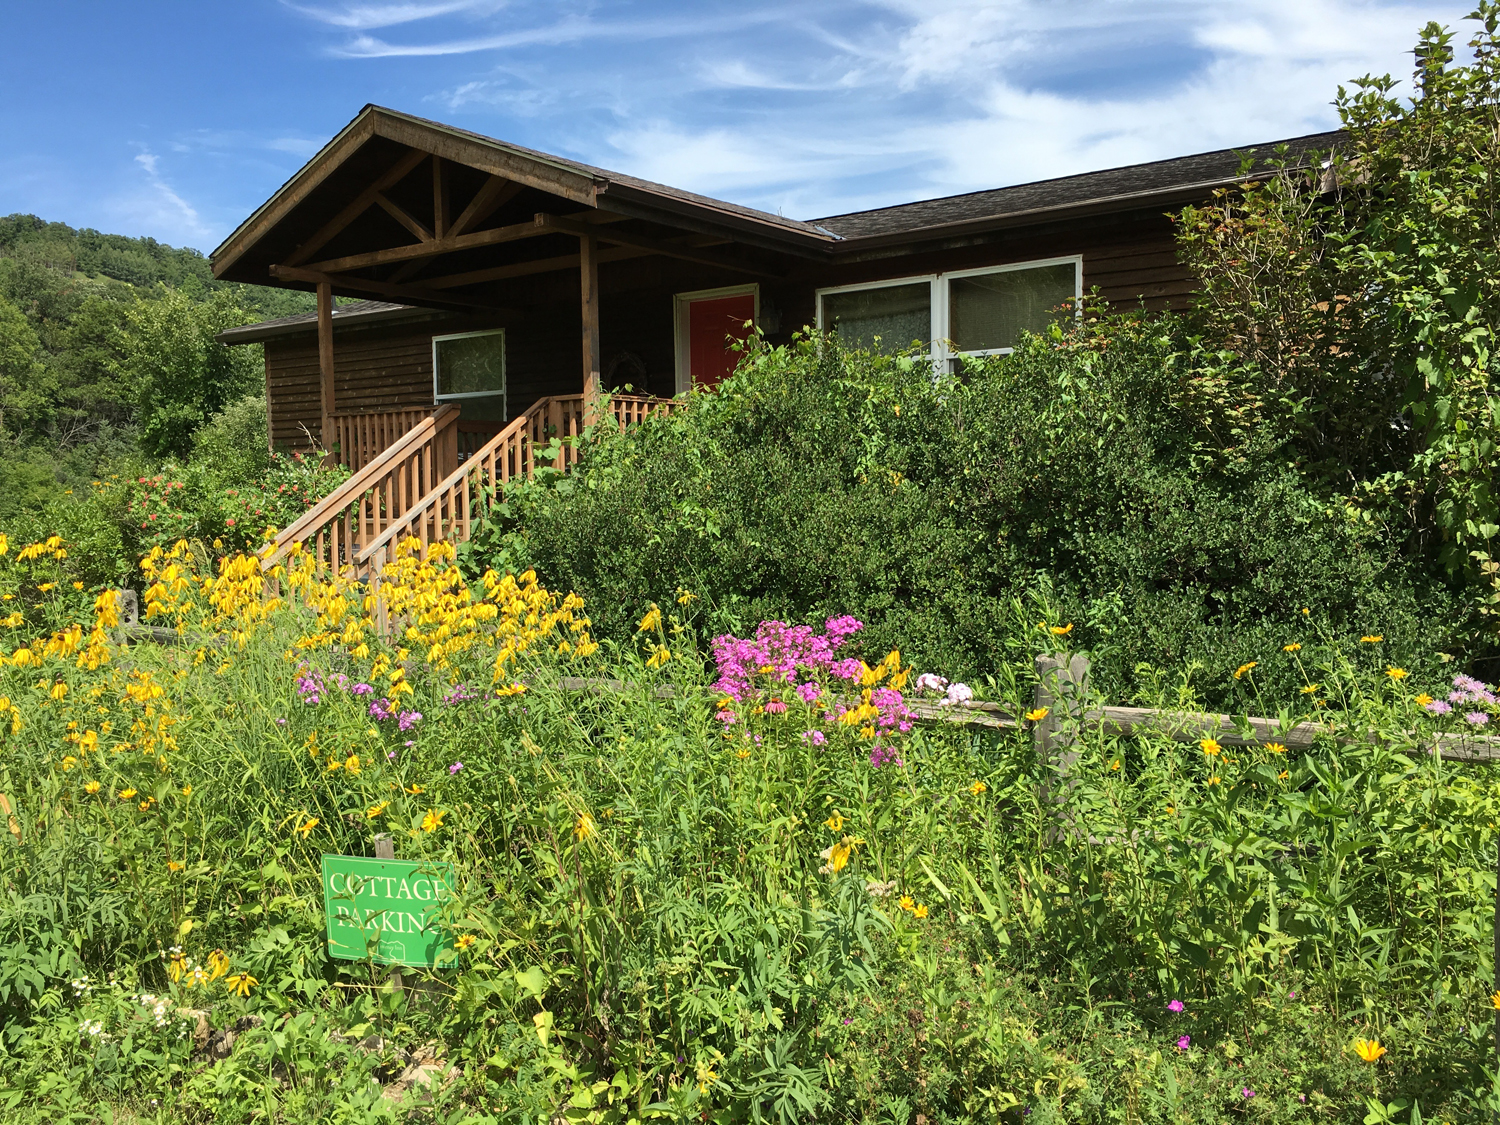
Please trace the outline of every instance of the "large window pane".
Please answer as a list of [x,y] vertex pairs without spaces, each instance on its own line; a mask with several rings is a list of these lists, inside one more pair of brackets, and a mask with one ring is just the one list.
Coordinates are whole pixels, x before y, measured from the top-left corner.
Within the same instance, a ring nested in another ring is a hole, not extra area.
[[484,393],[501,394],[505,389],[504,334],[496,332],[435,339],[437,372],[436,389],[438,397]]
[[914,341],[925,349],[933,339],[930,282],[913,283],[852,291],[823,294],[823,327],[835,331],[844,343],[859,346],[889,354],[908,348]]
[[1061,316],[1060,305],[1076,297],[1076,266],[1072,263],[951,278],[949,284],[951,338],[959,351],[966,352],[1015,347],[1023,331],[1041,331]]

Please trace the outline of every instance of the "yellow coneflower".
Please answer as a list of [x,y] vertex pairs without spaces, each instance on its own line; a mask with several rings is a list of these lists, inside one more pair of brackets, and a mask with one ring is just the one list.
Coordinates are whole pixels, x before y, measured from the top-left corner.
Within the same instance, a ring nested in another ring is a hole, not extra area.
[[978,796],[987,790],[988,786],[982,781],[975,781],[969,788],[971,795]]
[[1271,753],[1282,754],[1287,753],[1287,747],[1279,742],[1272,742],[1265,745],[1265,749]]
[[1409,674],[1405,669],[1394,666],[1386,668],[1385,674],[1394,681],[1399,681],[1405,679]]
[[591,814],[586,811],[580,813],[576,819],[573,831],[576,840],[581,842],[592,838],[598,834],[597,824]]
[[305,840],[320,822],[319,818],[314,817],[307,820],[296,828],[295,831],[301,834],[302,838]]
[[1049,628],[1052,635],[1061,637],[1069,635],[1073,629],[1074,625],[1070,623],[1065,626],[1056,626]]
[[1212,757],[1220,755],[1221,751],[1221,747],[1218,741],[1212,738],[1205,738],[1200,741],[1200,746],[1205,755]]
[[90,794],[95,794],[99,792],[102,787],[100,782],[96,780],[90,780],[84,787],[85,791]]
[[1035,722],[1039,722],[1046,718],[1049,713],[1049,708],[1041,707],[1027,711],[1023,717],[1026,721]]
[[474,934],[463,934],[455,939],[455,948],[461,950],[466,950],[475,944],[476,938]]
[[1302,647],[1300,643],[1294,643],[1296,642],[1283,645],[1283,651],[1289,653],[1294,653],[1300,651]]
[[841,832],[846,819],[840,812],[834,811],[824,823],[830,829],[835,832]]
[[1256,667],[1258,662],[1252,661],[1239,666],[1233,674],[1233,677],[1236,681],[1241,679]]
[[381,815],[389,807],[389,801],[383,801],[372,806],[366,810],[366,815],[368,819],[373,819]]
[[1378,1039],[1365,1039],[1361,1038],[1354,1041],[1353,1046],[1354,1050],[1363,1061],[1370,1063],[1375,1063],[1388,1052]]
[[1360,643],[1373,644],[1383,642],[1383,634],[1375,634],[1373,635],[1365,635],[1360,638]]
[[230,993],[247,999],[251,990],[259,983],[257,979],[247,973],[238,973],[230,976],[225,980]]

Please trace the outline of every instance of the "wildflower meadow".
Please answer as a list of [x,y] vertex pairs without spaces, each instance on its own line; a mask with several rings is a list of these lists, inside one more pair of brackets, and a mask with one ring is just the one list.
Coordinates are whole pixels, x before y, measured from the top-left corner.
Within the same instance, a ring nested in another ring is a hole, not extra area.
[[[962,1122],[1481,1121],[1495,1109],[1493,930],[1498,802],[1488,765],[1444,762],[1425,750],[1435,732],[1475,731],[1500,712],[1490,686],[1469,678],[1422,684],[1382,658],[1383,637],[1337,638],[1310,616],[1273,658],[1295,667],[1322,733],[1308,751],[1116,735],[1063,725],[1078,758],[1061,784],[1034,746],[1033,665],[1019,656],[975,686],[863,644],[863,623],[847,615],[812,624],[772,622],[698,648],[695,592],[643,607],[628,642],[595,639],[586,604],[527,573],[464,575],[447,546],[407,547],[373,587],[316,571],[296,552],[264,577],[257,555],[211,558],[184,540],[143,559],[144,616],[178,643],[127,643],[116,592],[64,581],[68,545],[55,538],[0,553],[0,594],[10,605],[1,708],[0,1100],[7,1121]],[[440,906],[441,953],[430,968],[329,959],[319,869],[322,855],[373,856],[384,842],[398,859],[449,864],[456,884]],[[1073,629],[1036,598],[1012,607],[1016,652],[1064,653]],[[1027,716],[1012,730],[949,722],[977,695]],[[1191,706],[1187,687],[1164,684],[1162,706]],[[375,629],[377,595],[394,627]]]

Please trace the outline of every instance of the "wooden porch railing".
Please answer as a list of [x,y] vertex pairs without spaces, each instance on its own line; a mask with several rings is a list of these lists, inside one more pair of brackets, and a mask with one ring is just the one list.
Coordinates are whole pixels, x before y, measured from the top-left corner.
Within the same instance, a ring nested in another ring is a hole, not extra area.
[[354,471],[361,469],[378,457],[401,437],[434,413],[432,406],[390,410],[336,413],[330,417],[332,433],[325,438],[324,445],[335,453],[338,462]]
[[[555,437],[560,443],[553,467],[568,472],[577,462],[576,440],[585,428],[583,395],[546,397],[487,439],[458,423],[458,408],[447,404],[421,419],[382,452],[355,470],[346,482],[278,535],[263,564],[266,568],[281,560],[296,542],[311,550],[319,564],[342,570],[347,567],[359,578],[375,577],[393,557],[397,543],[416,537],[424,554],[431,543],[441,540],[465,541],[489,498],[511,481],[534,476],[537,450],[547,448]],[[640,396],[614,396],[607,400],[610,415],[620,430],[657,412],[669,412],[681,405],[674,401]]]
[[[429,545],[439,540],[466,541],[488,500],[513,480],[530,478],[535,474],[537,449],[545,449],[555,437],[561,442],[552,467],[568,472],[578,461],[575,440],[583,431],[584,397],[580,395],[552,397],[540,400],[467,459],[399,519],[393,521],[356,556],[357,573],[376,575],[392,560],[397,544],[413,537],[420,542],[424,555]],[[610,415],[621,430],[656,413],[670,413],[680,405],[675,400],[616,395],[607,400]]]
[[392,444],[357,470],[338,488],[278,535],[262,564],[268,567],[283,558],[294,542],[311,549],[319,563],[339,570],[355,561],[361,547],[382,533],[392,521],[397,521],[457,465],[457,407],[445,403],[398,437]]

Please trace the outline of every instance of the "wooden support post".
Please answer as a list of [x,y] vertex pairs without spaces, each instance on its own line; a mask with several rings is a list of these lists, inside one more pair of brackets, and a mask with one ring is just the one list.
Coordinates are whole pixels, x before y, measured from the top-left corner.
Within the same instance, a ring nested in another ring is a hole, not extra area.
[[[389,833],[381,833],[374,836],[375,859],[395,860],[393,838]],[[400,970],[392,968],[390,975],[391,986],[399,993],[405,990]]]
[[331,452],[334,442],[332,433],[333,419],[336,409],[334,374],[333,325],[333,303],[330,282],[318,282],[317,290],[318,345],[322,404],[320,440],[326,451]]
[[446,236],[448,229],[448,198],[443,173],[443,159],[435,154],[432,159],[432,171],[434,204],[433,227],[434,238],[441,239]]
[[584,412],[584,425],[592,424],[600,391],[601,373],[601,348],[599,330],[598,259],[599,250],[597,236],[590,234],[580,236],[580,261],[582,328],[582,357]]
[[1083,654],[1039,655],[1034,662],[1039,679],[1034,694],[1034,707],[1047,709],[1046,717],[1037,722],[1033,730],[1034,746],[1045,775],[1041,794],[1043,803],[1061,806],[1073,782],[1067,775],[1081,754],[1069,748],[1076,738],[1088,691],[1089,661]]

